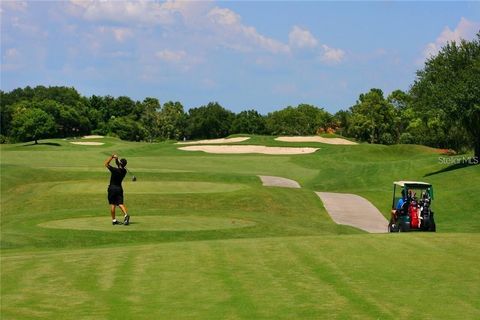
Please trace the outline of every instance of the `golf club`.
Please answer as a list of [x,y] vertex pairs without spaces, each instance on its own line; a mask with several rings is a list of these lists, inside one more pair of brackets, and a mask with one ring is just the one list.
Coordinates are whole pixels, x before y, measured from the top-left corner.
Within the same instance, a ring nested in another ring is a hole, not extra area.
[[132,175],[132,180],[134,183],[137,179],[135,175],[129,170],[125,168],[130,175]]

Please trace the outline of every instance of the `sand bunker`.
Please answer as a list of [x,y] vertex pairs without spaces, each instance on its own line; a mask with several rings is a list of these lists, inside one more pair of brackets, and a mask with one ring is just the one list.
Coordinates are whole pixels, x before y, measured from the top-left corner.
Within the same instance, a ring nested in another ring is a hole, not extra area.
[[298,182],[297,182],[293,180],[281,177],[271,176],[263,176],[259,175],[260,180],[261,179],[263,186],[283,187],[286,188],[301,188],[301,187]]
[[132,216],[130,225],[126,226],[120,225],[113,226],[108,215],[100,217],[88,217],[49,221],[38,225],[43,228],[64,229],[87,230],[117,232],[140,231],[197,231],[216,230],[237,228],[250,227],[257,224],[254,222],[241,219],[222,217],[183,216]]
[[338,224],[347,225],[355,227],[371,233],[386,233],[388,222],[386,219],[376,207],[366,199],[360,196],[353,194],[319,192],[315,192],[321,199],[327,211],[337,225]]
[[247,140],[251,138],[249,137],[236,137],[234,138],[230,138],[212,139],[204,140],[185,142],[177,142],[177,144],[214,144],[231,143],[242,142]]
[[83,136],[82,139],[93,139],[104,138],[104,136],[98,135],[86,135],[88,136]]
[[306,154],[313,153],[320,148],[300,148],[278,147],[273,147],[250,145],[233,145],[211,146],[205,145],[207,146],[192,146],[180,147],[179,150],[190,151],[202,151],[207,153],[224,154],[246,154],[255,153],[273,155],[287,155]]
[[338,138],[326,138],[318,136],[285,136],[283,137],[278,137],[274,140],[288,142],[318,142],[327,144],[344,145],[355,145],[358,143],[350,141],[346,139]]
[[71,144],[82,145],[97,146],[102,145],[105,143],[101,142],[70,142]]

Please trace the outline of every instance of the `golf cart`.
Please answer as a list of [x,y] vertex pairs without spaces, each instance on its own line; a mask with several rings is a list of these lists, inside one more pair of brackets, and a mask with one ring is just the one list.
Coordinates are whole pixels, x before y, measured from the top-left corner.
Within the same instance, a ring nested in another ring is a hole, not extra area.
[[388,227],[389,232],[427,231],[435,232],[436,228],[433,211],[431,209],[431,203],[433,199],[433,188],[431,184],[423,182],[411,181],[394,181],[391,217]]

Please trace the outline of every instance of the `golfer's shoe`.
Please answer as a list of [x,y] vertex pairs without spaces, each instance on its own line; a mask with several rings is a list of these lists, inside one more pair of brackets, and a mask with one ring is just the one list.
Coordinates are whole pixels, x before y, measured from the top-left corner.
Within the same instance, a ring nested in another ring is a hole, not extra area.
[[123,225],[124,224],[125,225],[129,225],[130,216],[128,215],[126,215],[124,219]]
[[122,223],[123,222],[116,221],[112,221],[112,225],[121,225]]

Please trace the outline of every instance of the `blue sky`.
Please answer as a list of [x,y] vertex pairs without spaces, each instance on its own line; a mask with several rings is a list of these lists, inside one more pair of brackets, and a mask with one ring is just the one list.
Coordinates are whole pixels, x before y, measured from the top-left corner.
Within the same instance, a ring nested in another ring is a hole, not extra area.
[[309,103],[333,112],[353,106],[360,94],[379,87],[386,95],[396,89],[407,90],[427,57],[435,53],[448,41],[463,39],[471,40],[480,29],[480,2],[351,2],[195,1],[74,1],[1,1],[1,88],[6,92],[18,87],[42,85],[74,86],[82,95],[125,95],[139,101],[152,96],[163,102],[171,100],[180,101],[186,110],[215,101],[235,112],[254,108],[264,114],[288,106]]

